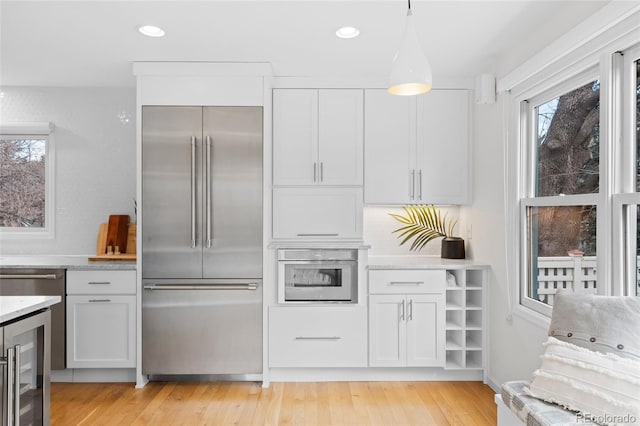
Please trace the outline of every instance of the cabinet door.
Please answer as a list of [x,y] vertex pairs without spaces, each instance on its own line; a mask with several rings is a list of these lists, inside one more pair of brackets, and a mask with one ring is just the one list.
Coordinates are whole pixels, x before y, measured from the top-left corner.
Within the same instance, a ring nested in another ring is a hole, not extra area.
[[416,138],[415,109],[416,105],[414,97],[395,96],[382,89],[365,90],[365,192],[364,199],[366,204],[404,204],[413,202],[416,192],[414,185]]
[[445,347],[444,300],[443,295],[409,295],[406,302],[407,366],[444,366]]
[[67,296],[67,368],[135,368],[135,296],[109,295],[100,295]]
[[469,179],[470,174],[469,97],[469,90],[434,90],[424,96],[417,97],[417,114],[418,120],[417,135],[418,181],[417,185],[418,201],[423,203],[446,204],[465,204],[470,202]]
[[326,188],[318,187],[316,188],[273,188],[273,238],[362,238],[362,188]]
[[363,179],[363,91],[356,89],[348,89],[344,90],[319,90],[318,142],[319,152],[318,179],[319,183],[327,185],[362,185]]
[[318,91],[314,89],[275,89],[273,93],[273,173],[274,185],[306,185],[315,184],[319,178],[318,149]]
[[374,367],[402,366],[406,365],[406,301],[403,295],[369,295],[369,331],[370,335],[369,364]]

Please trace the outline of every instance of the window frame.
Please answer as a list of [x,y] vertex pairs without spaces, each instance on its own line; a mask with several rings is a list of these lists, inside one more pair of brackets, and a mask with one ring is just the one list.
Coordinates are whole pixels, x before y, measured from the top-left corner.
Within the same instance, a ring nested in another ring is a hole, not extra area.
[[49,122],[24,122],[20,123],[10,123],[0,125],[0,136],[4,137],[8,136],[18,139],[36,139],[45,140],[45,226],[40,228],[12,227],[0,227],[0,239],[53,239],[55,235],[55,142],[54,134],[55,125]]
[[[599,80],[600,84],[600,101],[602,105],[602,79],[600,66],[593,64],[587,68],[576,72],[568,72],[560,76],[553,85],[542,90],[533,89],[524,93],[519,101],[519,121],[520,125],[519,144],[522,153],[518,173],[522,183],[521,189],[518,195],[519,215],[517,219],[519,226],[519,279],[520,285],[517,291],[517,303],[526,308],[547,317],[551,315],[552,306],[530,297],[528,293],[529,277],[532,267],[529,263],[531,256],[528,240],[529,223],[528,212],[530,207],[558,207],[592,205],[596,207],[597,213],[596,235],[597,245],[596,254],[600,253],[600,242],[604,237],[601,219],[601,213],[604,209],[602,202],[602,180],[599,193],[546,196],[535,196],[537,163],[538,159],[537,108],[542,105],[592,81]],[[599,179],[603,178],[603,147],[607,146],[606,136],[601,130],[600,145]],[[604,112],[601,104],[600,113],[600,121],[602,124]],[[597,290],[600,295],[603,291],[602,286],[598,285]],[[598,284],[602,282],[598,272]]]
[[617,123],[621,129],[616,136],[620,139],[620,148],[616,157],[618,173],[615,175],[617,191],[612,195],[613,211],[613,230],[612,234],[614,239],[613,250],[613,287],[616,294],[627,295],[637,295],[638,276],[637,267],[637,237],[632,239],[632,232],[624,232],[628,230],[640,231],[636,228],[637,210],[633,211],[640,203],[640,188],[637,188],[637,151],[639,141],[636,140],[636,109],[637,95],[635,91],[638,84],[636,66],[636,62],[640,62],[640,42],[620,52],[616,52],[613,62],[618,71],[619,92],[623,95],[619,97],[620,112]]

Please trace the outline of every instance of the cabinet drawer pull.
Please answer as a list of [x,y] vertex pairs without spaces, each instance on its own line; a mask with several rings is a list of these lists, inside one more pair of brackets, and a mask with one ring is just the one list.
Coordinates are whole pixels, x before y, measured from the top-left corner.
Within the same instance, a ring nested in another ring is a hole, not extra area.
[[422,285],[425,283],[422,281],[393,281],[389,282],[389,285]]
[[109,281],[91,281],[87,283],[90,285],[109,285],[112,283]]
[[297,236],[302,237],[321,237],[325,236],[332,237],[336,237],[340,235],[337,233],[298,233]]
[[340,340],[341,338],[342,337],[336,336],[297,336],[296,335],[295,340]]
[[109,299],[90,299],[89,302],[92,303],[107,303],[112,301]]

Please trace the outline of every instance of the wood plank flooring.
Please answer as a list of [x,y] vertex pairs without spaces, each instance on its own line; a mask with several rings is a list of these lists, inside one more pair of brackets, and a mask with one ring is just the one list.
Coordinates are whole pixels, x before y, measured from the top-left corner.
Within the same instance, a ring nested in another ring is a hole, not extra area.
[[259,383],[249,382],[151,382],[142,389],[135,389],[132,383],[87,384],[83,383],[51,383],[51,425],[75,425],[294,425],[343,426],[358,425],[465,425],[496,425],[496,409],[493,399],[494,391],[480,382],[324,382],[302,383],[271,383],[269,388],[263,389]]

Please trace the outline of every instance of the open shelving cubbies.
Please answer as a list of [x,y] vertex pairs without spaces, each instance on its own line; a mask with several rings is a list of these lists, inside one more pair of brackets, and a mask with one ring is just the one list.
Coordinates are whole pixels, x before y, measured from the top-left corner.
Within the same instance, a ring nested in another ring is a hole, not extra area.
[[484,284],[486,280],[486,269],[463,269],[447,270],[446,299],[446,360],[445,369],[483,369],[484,362],[483,351],[485,338],[483,329],[484,323]]

